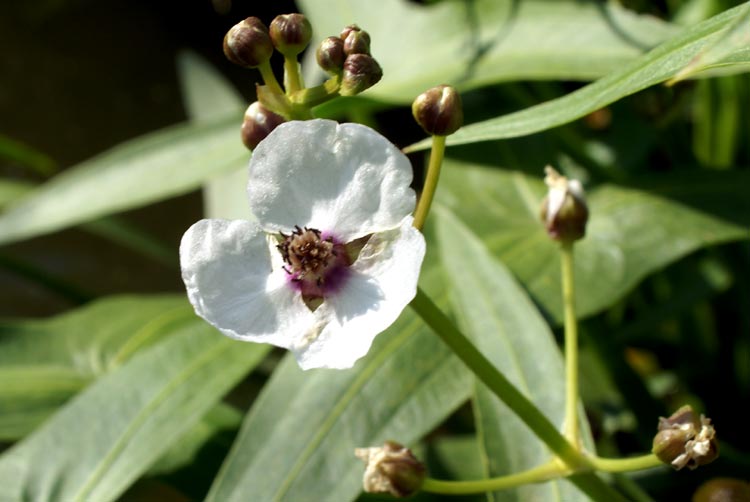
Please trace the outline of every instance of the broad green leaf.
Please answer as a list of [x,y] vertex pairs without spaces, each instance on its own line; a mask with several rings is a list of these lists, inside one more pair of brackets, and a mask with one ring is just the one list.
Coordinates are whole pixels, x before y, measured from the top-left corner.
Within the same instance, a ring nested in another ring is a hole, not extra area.
[[[104,217],[84,224],[84,229],[91,233],[107,239],[134,250],[144,255],[154,259],[167,266],[175,266],[177,255],[176,250],[165,247],[162,243],[139,228],[121,219],[113,217]],[[36,185],[27,181],[8,180],[0,180],[0,210],[29,193]]]
[[[648,274],[702,247],[750,237],[750,205],[745,188],[750,185],[750,172],[738,170],[730,172],[702,172],[644,180],[638,189],[605,184],[588,192],[588,203],[591,215],[586,237],[575,246],[576,299],[579,316],[584,317],[605,309],[621,298]],[[558,320],[562,318],[558,245],[548,238],[539,219],[539,207],[546,190],[541,180],[516,172],[493,169],[473,164],[449,160],[445,166],[437,196],[439,201],[453,210],[511,270],[546,312]]]
[[[687,28],[646,54],[626,64],[617,65],[616,70],[599,80],[565,96],[510,114],[465,126],[447,139],[449,145],[455,145],[522,136],[546,130],[572,121],[633,93],[672,78],[705,49],[722,37],[725,29],[744,15],[747,3],[713,17],[697,25]],[[736,48],[721,61],[725,73],[738,73],[750,70],[750,48]],[[430,141],[426,140],[407,147],[406,152],[429,148]]]
[[149,470],[149,475],[155,475],[172,472],[188,465],[195,460],[199,453],[200,449],[205,447],[208,442],[212,440],[215,435],[223,431],[232,430],[236,431],[241,424],[243,416],[240,411],[228,404],[219,403],[208,411],[202,419],[164,454]]
[[[488,251],[480,240],[448,210],[438,208],[436,212],[439,246],[453,305],[460,325],[495,366],[501,370],[552,422],[562,429],[565,401],[565,383],[562,357],[551,331],[533,304],[508,271]],[[485,476],[492,477],[511,474],[540,465],[550,460],[551,454],[524,423],[485,386],[477,381],[475,385],[475,415],[485,466]],[[492,494],[493,501],[555,500],[563,501],[586,500],[584,496],[569,482],[552,481],[547,483],[533,484]],[[585,443],[592,444],[589,437]]]
[[[408,103],[426,89],[442,83],[457,84],[462,90],[504,81],[526,79],[571,79],[589,80],[609,73],[675,33],[674,27],[653,17],[637,15],[613,3],[548,0],[482,0],[471,2],[445,1],[428,7],[404,0],[384,0],[376,2],[369,0],[300,0],[300,8],[311,20],[317,40],[340,33],[343,27],[355,22],[371,34],[371,51],[383,68],[383,79],[365,94],[371,98],[391,102]],[[310,57],[307,62],[314,65]]]
[[178,328],[173,335],[141,352],[79,394],[40,428],[0,457],[0,485],[17,500],[113,501],[158,459],[195,426],[232,386],[257,364],[267,352],[268,346],[241,343],[222,336],[204,322],[195,320]]
[[7,179],[0,179],[0,210],[10,203],[26,194],[34,186],[29,182]]
[[[186,109],[191,120],[198,121],[208,121],[220,119],[227,116],[237,117],[235,141],[240,142],[241,113],[247,104],[240,94],[232,87],[230,83],[207,62],[191,52],[185,52],[178,56],[178,70]],[[237,163],[235,169],[209,180],[204,186],[203,192],[204,202],[204,215],[209,218],[247,219],[250,213],[246,194],[247,176],[247,158]]]
[[208,496],[208,500],[226,502],[247,500],[250,493],[255,501],[340,502],[354,499],[360,492],[364,466],[353,454],[354,448],[381,444],[384,440],[393,439],[406,444],[413,444],[438,424],[468,398],[471,387],[469,373],[444,345],[412,312],[407,310],[391,328],[378,336],[368,355],[347,371],[315,370],[302,372],[292,357],[287,357],[274,373],[248,415],[237,439]]
[[95,302],[80,309],[50,319],[6,321],[0,323],[0,396],[0,439],[16,439],[29,433],[66,401],[98,377],[110,372],[139,350],[166,336],[178,326],[192,319],[195,315],[183,295],[162,295],[149,297],[126,296],[110,298]]
[[241,165],[247,157],[247,152],[237,138],[237,117],[231,120],[195,125],[191,124],[174,126],[119,145],[111,150],[67,170],[31,191],[0,215],[0,243],[5,243],[58,230],[105,215],[133,208],[187,192],[200,186],[205,180]]

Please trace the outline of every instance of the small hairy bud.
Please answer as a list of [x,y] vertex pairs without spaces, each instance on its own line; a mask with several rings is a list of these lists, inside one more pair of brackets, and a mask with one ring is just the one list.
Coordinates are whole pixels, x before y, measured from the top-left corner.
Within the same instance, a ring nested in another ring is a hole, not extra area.
[[439,136],[446,136],[452,134],[463,125],[463,112],[461,98],[453,86],[441,85],[430,89],[419,95],[412,104],[412,113],[417,123],[429,134]]
[[375,59],[366,54],[353,54],[345,58],[341,88],[339,92],[344,96],[350,96],[358,94],[375,85],[382,77],[382,69]]
[[392,441],[387,441],[382,447],[356,448],[355,455],[366,463],[366,468],[363,479],[364,490],[369,493],[389,493],[395,497],[407,497],[417,492],[421,487],[426,475],[426,470],[423,464],[415,457],[411,451],[400,444]]
[[312,28],[310,23],[304,15],[296,13],[276,16],[270,25],[270,36],[274,47],[285,56],[290,57],[295,57],[307,47],[312,37]]
[[241,128],[241,138],[243,143],[248,149],[252,150],[279,125],[286,120],[282,117],[272,112],[256,101],[247,108]]
[[370,36],[366,31],[360,30],[350,30],[345,38],[342,38],[344,45],[344,51],[346,55],[359,54],[370,54]]
[[728,478],[714,478],[702,484],[694,494],[692,498],[692,502],[750,502],[750,483],[738,479]]
[[269,60],[273,52],[273,45],[267,28],[257,17],[249,17],[231,28],[224,37],[223,46],[224,54],[232,63],[249,68],[254,68]]
[[344,51],[344,43],[339,37],[328,37],[321,42],[316,52],[316,58],[319,65],[323,70],[329,73],[338,74],[343,71],[344,63],[346,59],[346,55]]
[[578,180],[568,180],[549,165],[545,169],[545,182],[549,188],[548,192],[542,203],[541,210],[541,219],[545,224],[548,234],[552,239],[564,242],[570,242],[584,238],[589,214],[582,185]]
[[654,438],[652,452],[663,462],[669,464],[677,470],[687,467],[691,470],[711,462],[718,457],[718,451],[714,428],[711,424],[711,420],[702,415],[698,418],[689,405],[685,405],[668,418],[660,417],[657,434]]

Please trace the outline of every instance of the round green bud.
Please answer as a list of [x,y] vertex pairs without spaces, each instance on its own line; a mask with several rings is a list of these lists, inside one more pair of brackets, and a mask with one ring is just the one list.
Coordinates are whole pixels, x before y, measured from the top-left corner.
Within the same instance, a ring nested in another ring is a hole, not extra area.
[[369,55],[365,54],[352,54],[345,59],[341,87],[339,91],[342,96],[352,96],[360,93],[376,84],[383,76],[382,70],[376,60]]
[[243,143],[248,149],[252,150],[279,125],[285,121],[283,117],[265,108],[261,103],[256,101],[249,106],[246,110],[241,128],[241,138]]
[[321,42],[316,52],[316,58],[319,65],[323,70],[329,73],[338,74],[342,72],[346,58],[344,51],[344,43],[339,37],[328,37]]
[[452,134],[463,125],[463,112],[461,98],[453,86],[441,85],[430,89],[419,95],[412,104],[412,113],[416,121],[428,134],[438,136],[446,136]]
[[346,55],[359,54],[370,54],[370,36],[366,31],[360,30],[350,30],[345,38],[341,38],[344,42],[344,51]]
[[304,15],[296,13],[277,16],[271,23],[269,30],[271,39],[275,48],[286,57],[295,57],[303,51],[308,45],[312,36],[312,28],[310,23]]
[[253,68],[268,61],[273,53],[273,46],[268,29],[262,21],[255,17],[249,17],[231,28],[224,37],[223,46],[224,54],[232,63],[249,68]]
[[702,484],[694,494],[692,498],[692,502],[750,502],[750,483],[738,479],[728,478],[714,478]]

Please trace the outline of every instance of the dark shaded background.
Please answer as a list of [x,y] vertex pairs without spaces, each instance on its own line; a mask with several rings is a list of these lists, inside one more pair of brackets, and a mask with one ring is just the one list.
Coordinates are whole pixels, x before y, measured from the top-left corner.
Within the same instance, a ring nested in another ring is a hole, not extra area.
[[[0,17],[0,133],[48,156],[55,168],[63,170],[121,142],[186,119],[176,73],[175,58],[179,51],[188,49],[198,53],[225,74],[250,101],[254,93],[255,72],[237,68],[224,59],[221,46],[224,33],[238,21],[252,14],[268,22],[278,13],[297,11],[292,1],[234,1],[227,12],[219,12],[211,1],[142,1],[41,0],[26,2],[5,2]],[[64,310],[93,297],[118,292],[182,291],[176,256],[179,239],[186,228],[201,216],[199,195],[191,194],[121,215],[175,250],[175,268],[165,267],[104,239],[76,228],[0,248],[0,316],[45,316]],[[0,175],[39,182],[45,177],[0,154]]]

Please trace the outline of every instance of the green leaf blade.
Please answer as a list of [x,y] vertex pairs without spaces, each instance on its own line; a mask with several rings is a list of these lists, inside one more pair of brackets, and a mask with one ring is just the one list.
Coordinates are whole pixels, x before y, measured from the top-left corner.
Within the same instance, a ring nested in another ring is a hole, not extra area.
[[[552,423],[561,427],[564,414],[565,388],[563,362],[554,337],[534,306],[506,269],[492,257],[478,238],[445,208],[437,208],[437,234],[447,280],[451,287],[453,304],[460,324],[486,356],[528,397],[536,404]],[[516,473],[545,463],[551,459],[550,452],[518,417],[481,383],[476,382],[474,400],[481,447],[484,452],[486,475],[492,477]],[[583,495],[569,483],[557,481],[530,485],[495,493],[491,497],[496,501],[545,500],[584,500]]]

